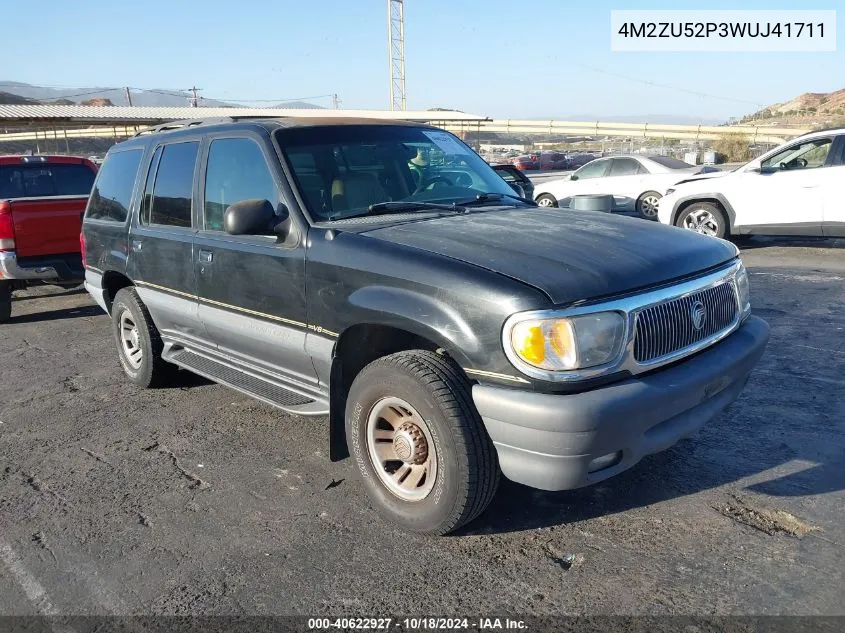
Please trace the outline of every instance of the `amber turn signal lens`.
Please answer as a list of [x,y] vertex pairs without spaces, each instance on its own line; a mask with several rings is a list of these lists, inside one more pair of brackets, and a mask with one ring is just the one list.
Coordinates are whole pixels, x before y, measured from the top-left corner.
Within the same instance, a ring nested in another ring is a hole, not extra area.
[[513,329],[511,337],[513,348],[519,356],[528,362],[538,365],[542,364],[545,359],[545,339],[542,328],[538,323],[534,322],[518,323]]

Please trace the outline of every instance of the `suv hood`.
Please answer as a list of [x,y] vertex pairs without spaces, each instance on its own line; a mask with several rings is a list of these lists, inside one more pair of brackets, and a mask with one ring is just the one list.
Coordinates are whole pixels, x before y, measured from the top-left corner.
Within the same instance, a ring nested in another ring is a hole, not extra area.
[[563,210],[542,210],[534,208],[517,208],[443,217],[362,231],[367,236],[449,257],[502,274],[545,292],[555,304],[567,304],[575,301],[619,294],[690,276],[727,262],[736,257],[736,248],[728,242],[652,222],[595,212],[576,213]]

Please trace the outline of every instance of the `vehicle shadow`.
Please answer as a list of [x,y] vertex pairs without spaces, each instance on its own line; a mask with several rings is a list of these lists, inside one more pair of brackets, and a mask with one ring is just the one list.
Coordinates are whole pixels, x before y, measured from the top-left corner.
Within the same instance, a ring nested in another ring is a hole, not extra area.
[[107,316],[98,305],[90,305],[49,311],[45,311],[22,315],[12,315],[6,323],[6,325],[22,324],[84,317],[103,316],[107,318]]
[[180,368],[174,375],[171,381],[160,389],[175,389],[188,390],[199,387],[216,384],[213,381],[188,370]]
[[14,302],[21,302],[36,299],[50,299],[56,297],[63,297],[83,294],[86,292],[84,287],[81,286],[60,292],[52,293],[45,295],[14,296]]

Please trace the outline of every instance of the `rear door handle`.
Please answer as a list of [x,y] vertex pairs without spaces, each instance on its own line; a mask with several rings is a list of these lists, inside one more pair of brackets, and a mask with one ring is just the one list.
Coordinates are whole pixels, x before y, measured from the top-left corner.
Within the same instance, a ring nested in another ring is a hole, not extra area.
[[203,264],[210,264],[213,259],[213,253],[209,251],[200,250],[198,256],[199,262]]
[[143,242],[139,239],[133,239],[131,242],[131,248],[132,252],[139,252],[142,250]]

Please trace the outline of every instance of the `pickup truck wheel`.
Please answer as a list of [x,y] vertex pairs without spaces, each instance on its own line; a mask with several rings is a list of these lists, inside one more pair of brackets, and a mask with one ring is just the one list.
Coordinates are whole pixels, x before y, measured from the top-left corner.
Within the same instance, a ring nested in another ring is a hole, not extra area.
[[8,281],[0,281],[0,324],[8,321],[11,315],[11,306],[12,284]]
[[706,235],[723,238],[728,234],[728,230],[724,212],[716,205],[706,202],[696,202],[685,208],[678,216],[676,226],[697,232]]
[[657,220],[659,200],[663,197],[658,191],[648,191],[639,196],[636,203],[636,209],[642,218],[650,220]]
[[556,198],[549,194],[540,194],[535,200],[535,201],[539,207],[558,207],[558,202]]
[[363,480],[365,488],[381,514],[410,531],[431,534],[446,534],[471,521],[484,511],[494,496],[500,476],[495,449],[472,402],[469,382],[447,358],[429,351],[407,351],[380,358],[365,367],[354,380],[347,400],[346,419],[347,440]]
[[162,359],[161,355],[163,343],[146,307],[140,299],[134,287],[126,287],[117,292],[112,307],[112,327],[117,347],[120,364],[130,381],[140,387],[145,388],[166,384],[172,376],[176,368]]

